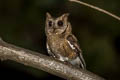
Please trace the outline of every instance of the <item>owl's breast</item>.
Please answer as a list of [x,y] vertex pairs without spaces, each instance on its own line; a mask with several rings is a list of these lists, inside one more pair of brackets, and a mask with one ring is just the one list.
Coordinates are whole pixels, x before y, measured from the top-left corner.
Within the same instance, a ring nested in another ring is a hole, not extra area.
[[[52,52],[53,52],[58,58],[62,60],[63,59],[63,60],[68,60],[68,59],[71,59],[74,58],[76,55],[73,50],[70,47],[65,39],[62,39],[57,37],[52,37],[48,39],[48,44],[49,44],[49,46]],[[63,58],[64,58],[64,59]]]
[[64,43],[64,39],[62,39],[55,37],[50,37],[52,38],[48,39],[48,43],[53,53],[54,52],[56,54],[61,54],[63,51],[62,47]]

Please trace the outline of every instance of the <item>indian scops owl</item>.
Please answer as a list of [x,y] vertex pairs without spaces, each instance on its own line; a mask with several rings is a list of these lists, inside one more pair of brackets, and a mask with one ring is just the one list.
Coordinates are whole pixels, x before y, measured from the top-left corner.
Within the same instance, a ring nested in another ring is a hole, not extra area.
[[45,31],[47,38],[46,46],[47,45],[48,54],[57,59],[61,61],[67,62],[73,65],[78,67],[78,66],[82,68],[82,69],[86,69],[86,65],[84,60],[82,54],[81,50],[78,44],[78,42],[76,38],[72,33],[72,28],[70,22],[68,22],[68,15],[69,15],[68,13],[64,14],[61,16],[57,18],[53,18],[48,12],[46,15],[46,22]]

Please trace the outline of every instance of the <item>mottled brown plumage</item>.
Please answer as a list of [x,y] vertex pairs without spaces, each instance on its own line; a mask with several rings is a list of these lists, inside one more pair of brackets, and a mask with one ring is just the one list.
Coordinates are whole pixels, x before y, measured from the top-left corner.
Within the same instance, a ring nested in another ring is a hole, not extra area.
[[68,22],[68,15],[70,14],[64,14],[61,16],[57,18],[53,18],[48,12],[46,15],[46,24],[45,31],[47,38],[47,48],[49,55],[50,55],[55,58],[61,61],[69,62],[69,63],[78,67],[78,66],[82,68],[83,69],[87,68],[86,67],[85,61],[84,61],[81,50],[78,44],[78,42],[76,38],[72,33],[72,30],[70,22]]

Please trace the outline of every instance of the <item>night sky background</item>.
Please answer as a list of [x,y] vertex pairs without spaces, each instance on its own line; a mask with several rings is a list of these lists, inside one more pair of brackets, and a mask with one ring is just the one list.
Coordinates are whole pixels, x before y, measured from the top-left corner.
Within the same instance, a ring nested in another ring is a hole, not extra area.
[[[52,16],[56,17],[60,16],[65,13],[70,13],[69,20],[71,22],[73,30],[73,34],[78,38],[87,66],[87,69],[92,72],[103,77],[108,80],[120,80],[120,27],[120,21],[117,20],[107,15],[92,9],[76,3],[72,3],[67,1],[68,0],[0,0],[0,37],[5,41],[11,44],[34,51],[42,53],[48,56],[45,44],[46,42],[46,38],[44,30],[45,26],[45,22],[46,12],[50,12]],[[0,80],[8,80],[8,78],[11,80],[15,79],[18,80],[30,80],[28,79],[35,80],[46,80],[50,79],[55,80],[65,80],[63,79],[58,77],[50,74],[46,72],[30,67],[11,61],[7,60],[9,61],[0,62]],[[120,16],[120,0],[81,0],[83,1],[92,4],[109,11],[119,16]]]

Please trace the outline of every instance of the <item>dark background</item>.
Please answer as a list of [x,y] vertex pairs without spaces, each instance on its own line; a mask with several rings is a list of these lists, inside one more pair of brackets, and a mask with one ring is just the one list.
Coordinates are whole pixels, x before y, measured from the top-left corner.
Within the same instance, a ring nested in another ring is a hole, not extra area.
[[[109,80],[119,80],[120,72],[120,21],[116,20],[113,18],[109,16],[97,11],[79,4],[69,2],[66,0],[0,0],[0,35],[4,41],[21,47],[35,51],[46,54],[45,41],[46,39],[44,30],[45,26],[45,20],[46,12],[52,13],[50,14],[55,17],[62,15],[64,13],[70,13],[69,20],[72,24],[73,32],[76,36],[78,39],[80,44],[83,51],[83,55],[85,59],[87,65],[87,69],[92,72],[105,78]],[[47,73],[21,64],[17,63],[13,61],[7,61],[1,62],[0,60],[0,76],[1,80],[4,80],[8,78],[10,79],[23,80],[30,79],[35,80],[39,79],[40,80],[46,80],[50,79],[55,80],[64,80],[60,78]],[[90,3],[107,10],[115,14],[120,16],[120,0],[81,0]]]

